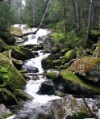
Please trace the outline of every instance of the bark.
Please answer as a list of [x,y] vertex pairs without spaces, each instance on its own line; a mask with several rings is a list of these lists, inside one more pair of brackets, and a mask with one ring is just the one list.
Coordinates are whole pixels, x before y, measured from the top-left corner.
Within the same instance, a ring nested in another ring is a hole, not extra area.
[[90,0],[90,3],[88,16],[88,35],[87,33],[88,37],[91,29],[91,20],[92,10],[92,6],[93,0]]
[[37,32],[43,24],[43,23],[45,19],[45,17],[49,9],[49,7],[51,3],[52,0],[49,0],[45,11],[43,15],[39,25],[37,29],[35,30],[37,31],[26,33],[25,34],[18,36],[20,35],[12,34],[12,35],[16,37],[23,38],[25,36],[32,34],[36,34]]
[[72,0],[73,5],[74,9],[75,20],[76,28],[76,32],[77,34],[80,30],[80,10],[79,1],[77,0]]
[[66,6],[65,2],[66,4],[65,0],[62,0],[62,2],[63,14],[64,26],[64,33],[65,35],[67,31],[66,18]]

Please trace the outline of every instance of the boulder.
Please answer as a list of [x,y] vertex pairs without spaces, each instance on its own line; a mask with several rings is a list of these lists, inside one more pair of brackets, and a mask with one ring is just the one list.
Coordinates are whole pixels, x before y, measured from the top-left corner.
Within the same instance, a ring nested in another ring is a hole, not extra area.
[[52,60],[53,60],[51,56],[51,55],[47,57],[41,60],[43,61],[41,63],[44,70],[46,70],[52,68],[53,66]]
[[0,104],[0,119],[3,119],[13,114],[12,113],[8,108],[7,110],[7,108],[4,104]]
[[26,48],[16,46],[16,48],[15,46],[12,50],[12,57],[18,60],[27,60],[36,56],[35,55],[33,52]]
[[21,89],[15,89],[13,94],[15,95],[18,100],[20,100],[20,99],[25,101],[26,100],[32,100],[34,98],[23,90]]
[[86,78],[88,78],[86,79],[92,82],[96,82],[96,80],[99,81],[100,77],[100,71],[99,73],[100,69],[100,58],[98,57],[85,57],[81,58],[77,58],[72,64],[69,69],[72,71],[77,72],[75,73],[80,73],[78,74]]
[[12,48],[12,46],[7,45],[1,38],[0,40],[0,52],[2,52],[8,50]]
[[62,78],[63,79],[64,79],[63,85],[65,89],[66,94],[67,93],[78,94],[85,94],[83,95],[87,94],[85,95],[89,94],[88,95],[96,94],[100,94],[100,87],[96,85],[86,81],[80,78],[74,73],[70,71],[66,70],[62,70],[60,73],[60,74]]
[[37,67],[30,66],[26,65],[23,65],[22,68],[24,69],[29,73],[37,73],[39,71]]
[[0,88],[0,103],[2,103],[8,106],[14,105],[18,104],[18,102],[15,96],[8,90],[4,88]]
[[5,30],[1,32],[0,33],[0,37],[3,41],[9,45],[11,45],[15,44],[16,40],[13,36],[14,35],[11,35],[9,31]]
[[54,88],[54,84],[50,81],[46,81],[42,83],[40,88],[38,92],[38,93],[43,95],[47,94],[50,95],[54,94],[54,90],[55,92]]
[[12,65],[7,57],[6,57],[2,54],[0,52],[0,84],[6,86],[4,87],[8,87],[6,88],[12,91],[16,89],[21,89],[25,86],[26,82],[22,75],[21,76],[20,72],[18,72],[16,68],[13,66]]
[[74,50],[70,50],[66,52],[64,56],[64,58],[67,62],[75,58],[76,58],[76,54],[75,54]]

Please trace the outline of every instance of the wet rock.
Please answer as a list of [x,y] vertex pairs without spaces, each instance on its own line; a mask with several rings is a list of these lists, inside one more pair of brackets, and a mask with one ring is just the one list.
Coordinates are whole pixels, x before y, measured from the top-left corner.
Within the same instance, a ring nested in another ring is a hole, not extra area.
[[0,88],[0,95],[1,99],[0,97],[0,102],[8,106],[14,105],[18,104],[18,102],[15,96],[8,90],[4,88]]
[[51,114],[49,114],[45,112],[40,112],[40,114],[39,112],[35,118],[36,119],[55,119],[53,115]]
[[38,92],[38,93],[43,95],[46,94],[50,95],[54,94],[54,90],[55,91],[53,83],[50,81],[46,81],[42,83],[40,88]]
[[15,67],[19,70],[20,70],[23,64],[23,61],[14,59],[13,57],[12,60],[12,61]]
[[37,67],[30,66],[26,65],[23,65],[23,68],[29,73],[37,73],[39,71]]
[[15,46],[12,50],[12,57],[18,60],[26,60],[32,58],[36,57],[35,56],[35,54],[33,52],[26,48],[16,46],[16,48]]
[[3,55],[0,53],[0,84],[3,85],[8,89],[12,91],[16,89],[21,89],[25,86],[26,82],[22,75],[21,75],[19,71],[18,73],[18,71],[11,63],[8,58]]
[[32,100],[34,98],[23,90],[21,89],[17,89],[13,91],[15,92],[13,93],[16,97],[18,100],[25,100],[23,101],[28,100]]
[[57,91],[56,90],[54,94],[58,96],[63,97],[65,96],[65,93],[58,90]]
[[0,119],[3,119],[11,115],[12,115],[12,113],[9,109],[8,110],[4,104],[0,104]]

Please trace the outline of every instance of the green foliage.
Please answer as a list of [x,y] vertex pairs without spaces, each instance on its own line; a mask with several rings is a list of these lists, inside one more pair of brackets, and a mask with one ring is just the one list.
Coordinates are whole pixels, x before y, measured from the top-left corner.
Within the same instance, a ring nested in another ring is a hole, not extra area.
[[0,29],[4,28],[2,29],[6,28],[5,29],[9,26],[12,21],[12,17],[13,19],[12,14],[12,13],[10,5],[8,3],[0,1]]
[[64,34],[60,33],[53,33],[52,35],[51,33],[51,38],[54,43],[54,44],[58,44],[63,43],[64,39]]

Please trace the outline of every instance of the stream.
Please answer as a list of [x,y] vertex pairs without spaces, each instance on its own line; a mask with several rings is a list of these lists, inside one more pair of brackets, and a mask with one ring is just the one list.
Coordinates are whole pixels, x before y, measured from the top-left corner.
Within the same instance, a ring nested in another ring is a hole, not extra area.
[[[16,108],[14,112],[16,114],[10,117],[5,119],[40,119],[41,116],[41,119],[66,119],[67,115],[71,114],[73,111],[73,113],[78,112],[82,107],[86,108],[82,99],[74,99],[75,98],[71,95],[67,95],[61,98],[61,97],[53,95],[41,95],[37,94],[41,85],[46,79],[46,77],[41,75],[39,75],[36,80],[33,80],[31,75],[30,77],[30,80],[27,81],[27,84],[25,88],[25,91],[33,97],[33,100],[31,101],[26,101],[21,103],[19,107]],[[43,73],[44,71],[41,65],[41,60],[49,55],[49,53],[43,53],[42,50],[40,50],[36,52],[38,52],[38,56],[35,58],[30,59],[25,62],[25,65],[28,66],[37,67],[39,71],[38,73]],[[35,45],[39,44],[37,41],[38,37],[45,36],[45,37],[51,32],[48,30],[44,29],[40,29],[37,33],[36,35],[28,35],[28,40],[21,45],[30,45],[35,44]],[[20,25],[15,25],[16,27],[20,27],[23,32],[24,33],[28,32],[32,31],[31,32],[36,30],[36,28],[34,28],[26,30],[24,29],[24,25],[18,26]],[[91,99],[87,99],[89,105],[92,106],[93,106],[94,102],[95,101]],[[75,104],[71,104],[72,102],[72,100],[75,100]],[[100,109],[98,112],[100,118]],[[71,105],[73,106],[71,108],[70,104]],[[43,116],[45,117],[42,117]]]

